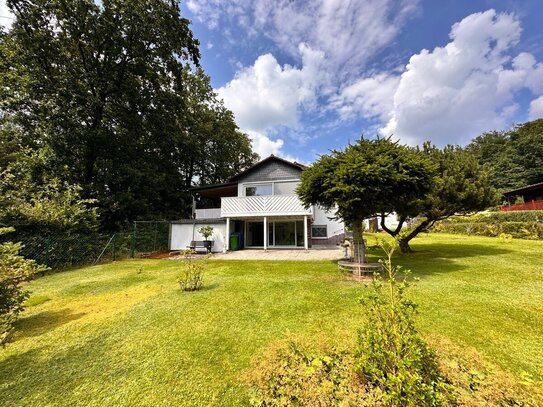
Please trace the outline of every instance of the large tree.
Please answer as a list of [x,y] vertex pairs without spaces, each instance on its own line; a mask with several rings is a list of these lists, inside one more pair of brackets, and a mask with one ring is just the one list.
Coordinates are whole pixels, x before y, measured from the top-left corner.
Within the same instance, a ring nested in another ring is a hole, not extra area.
[[[384,220],[385,211],[381,215],[381,227],[388,233],[397,238],[402,252],[412,252],[409,242],[421,232],[429,230],[438,221],[456,215],[464,215],[485,209],[497,203],[498,195],[490,180],[490,171],[488,167],[480,164],[474,154],[460,147],[450,146],[440,149],[427,143],[420,152],[433,162],[437,169],[432,184],[430,192],[423,199],[408,201],[399,200],[396,210],[399,217],[399,226],[393,230],[387,228]],[[407,219],[415,217],[418,221],[414,227],[405,232],[401,231],[402,227]]]
[[370,140],[362,139],[353,145],[349,145],[345,150],[334,150],[328,155],[323,155],[312,165],[303,171],[300,185],[297,192],[305,206],[319,205],[327,209],[336,211],[337,216],[351,226],[353,230],[354,262],[365,262],[365,246],[363,238],[363,221],[380,213],[389,213],[397,210],[397,202],[412,202],[421,199],[428,193],[432,183],[434,169],[430,160],[414,149],[399,144],[388,139],[380,139]]
[[487,132],[475,138],[468,147],[476,156],[479,161],[488,165],[491,170],[491,183],[501,191],[520,187],[534,183],[543,182],[543,118],[529,122],[515,126],[509,130]]
[[197,68],[200,56],[197,41],[191,33],[188,20],[181,17],[178,1],[169,0],[42,0],[7,0],[16,19],[10,31],[0,35],[0,137],[5,136],[6,144],[37,150],[47,147],[52,153],[50,164],[52,176],[59,174],[62,182],[80,186],[83,199],[96,199],[103,228],[114,228],[136,218],[167,218],[185,216],[190,208],[190,195],[187,190],[195,179],[210,183],[225,179],[254,160],[248,137],[237,129],[232,116],[217,99],[206,75]]

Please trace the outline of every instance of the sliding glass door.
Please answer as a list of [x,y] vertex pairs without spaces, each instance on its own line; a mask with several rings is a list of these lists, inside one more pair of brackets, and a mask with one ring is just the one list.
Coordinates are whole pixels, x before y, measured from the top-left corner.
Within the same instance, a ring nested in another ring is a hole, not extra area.
[[[268,246],[273,247],[304,247],[304,240],[303,221],[268,221]],[[264,247],[264,222],[246,222],[246,246],[253,247]]]

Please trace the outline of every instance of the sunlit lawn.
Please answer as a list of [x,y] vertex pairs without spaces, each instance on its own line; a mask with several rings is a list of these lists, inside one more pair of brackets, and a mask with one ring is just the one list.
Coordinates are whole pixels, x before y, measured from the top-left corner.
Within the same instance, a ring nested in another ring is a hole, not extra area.
[[[180,292],[176,283],[180,263],[172,260],[134,260],[80,269],[39,278],[28,285],[33,295],[17,327],[18,331],[13,342],[0,352],[0,405],[146,405],[159,406],[182,405],[247,405],[250,395],[244,376],[250,368],[251,359],[258,356],[270,342],[292,336],[311,338],[324,336],[346,344],[354,340],[356,328],[364,321],[364,311],[356,300],[364,286],[341,276],[332,262],[313,262],[211,261],[205,279],[205,290],[193,293]],[[413,291],[413,298],[422,306],[418,324],[425,335],[441,336],[466,349],[475,349],[493,363],[524,381],[535,381],[534,387],[543,387],[543,242],[522,241],[502,242],[497,239],[442,235],[431,235],[418,238],[413,245],[416,254],[398,257],[397,261],[408,268],[420,279]]]

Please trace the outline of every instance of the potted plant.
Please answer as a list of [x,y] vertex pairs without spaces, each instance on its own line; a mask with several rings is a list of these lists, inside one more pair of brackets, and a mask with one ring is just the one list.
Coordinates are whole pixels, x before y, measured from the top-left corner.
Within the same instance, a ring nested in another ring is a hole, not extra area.
[[198,229],[198,233],[202,235],[204,238],[204,247],[206,248],[207,252],[211,252],[211,241],[208,240],[209,237],[212,236],[213,232],[213,227],[209,225],[205,225],[207,226],[203,226]]

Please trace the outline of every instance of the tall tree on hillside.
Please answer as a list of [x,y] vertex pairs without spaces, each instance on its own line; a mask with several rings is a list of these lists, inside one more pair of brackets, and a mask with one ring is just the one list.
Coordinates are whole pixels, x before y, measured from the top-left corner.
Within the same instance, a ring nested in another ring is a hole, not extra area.
[[[51,171],[61,174],[64,182],[82,187],[82,198],[96,199],[103,227],[113,228],[131,220],[143,217],[178,217],[186,214],[190,207],[189,181],[200,174],[187,172],[186,163],[193,157],[202,157],[200,162],[209,172],[208,179],[223,179],[253,159],[248,137],[240,132],[220,102],[210,101],[216,97],[208,81],[201,94],[194,95],[195,82],[204,81],[205,73],[193,70],[199,62],[198,42],[189,30],[189,21],[181,17],[178,1],[167,0],[70,0],[7,0],[16,18],[11,30],[0,35],[0,55],[6,58],[1,62],[0,83],[0,136],[6,126],[17,129],[17,142],[21,148],[41,149],[46,145],[52,152]],[[224,152],[219,156],[227,163],[218,165],[203,153],[211,147]],[[221,137],[232,141],[228,147],[221,145]],[[237,150],[231,153],[232,142]]]
[[488,164],[491,170],[491,181],[495,187],[502,191],[512,189],[539,182],[543,182],[543,118],[516,126],[509,130],[500,132],[494,131],[485,133],[477,137],[468,145],[468,149],[473,152],[481,163]]
[[[399,226],[393,230],[387,228],[384,221],[386,212],[381,213],[381,227],[393,237],[398,237],[399,244],[403,253],[412,252],[409,242],[421,232],[429,230],[438,221],[456,215],[465,215],[477,211],[483,210],[497,203],[498,195],[490,180],[490,172],[487,166],[480,165],[474,154],[458,147],[450,146],[440,149],[426,142],[421,153],[433,162],[437,169],[432,183],[432,187],[428,195],[424,199],[407,201],[399,200],[396,205],[396,211],[399,217]],[[419,222],[405,233],[401,233],[402,227],[407,218],[417,217]]]
[[431,188],[434,168],[429,160],[414,149],[403,146],[388,139],[367,140],[361,139],[357,144],[348,146],[345,150],[333,150],[331,154],[322,156],[311,166],[302,172],[301,183],[297,192],[305,206],[319,205],[327,209],[336,209],[337,216],[353,228],[354,262],[365,262],[365,246],[363,238],[363,220],[381,213],[397,212],[397,202],[414,202],[424,198]]

